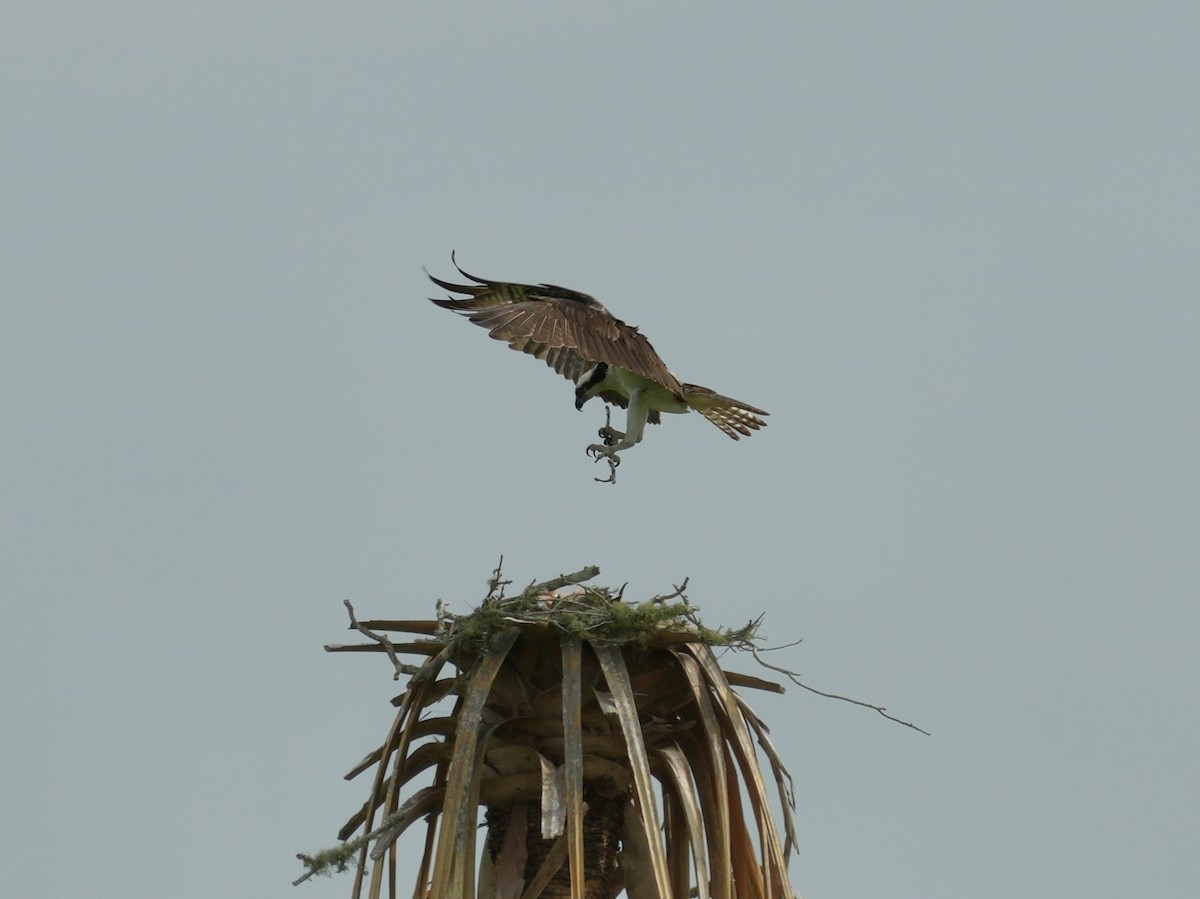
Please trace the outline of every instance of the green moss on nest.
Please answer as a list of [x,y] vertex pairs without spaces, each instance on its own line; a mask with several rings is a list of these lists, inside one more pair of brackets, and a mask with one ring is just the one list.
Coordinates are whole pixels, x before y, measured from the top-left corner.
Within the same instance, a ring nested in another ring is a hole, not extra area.
[[487,598],[473,613],[453,618],[448,635],[441,639],[452,655],[476,655],[489,649],[496,636],[514,627],[525,630],[552,629],[619,646],[634,645],[641,648],[680,642],[695,642],[713,646],[744,646],[754,638],[757,621],[738,629],[713,629],[705,627],[697,618],[696,609],[683,598],[675,602],[659,598],[639,603],[629,603],[622,600],[619,593],[604,587],[588,587],[566,596],[553,596],[529,590],[514,598]]

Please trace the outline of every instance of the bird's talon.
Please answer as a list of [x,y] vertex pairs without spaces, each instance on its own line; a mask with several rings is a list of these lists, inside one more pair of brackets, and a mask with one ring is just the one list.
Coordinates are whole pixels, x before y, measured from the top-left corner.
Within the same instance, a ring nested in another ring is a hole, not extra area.
[[588,446],[586,451],[588,455],[593,457],[594,461],[599,461],[607,458],[614,467],[620,464],[620,458],[617,453],[612,451],[609,445],[604,445],[594,444]]
[[621,438],[625,437],[625,434],[614,429],[607,425],[598,430],[598,434],[602,439],[605,445],[610,447],[617,443]]

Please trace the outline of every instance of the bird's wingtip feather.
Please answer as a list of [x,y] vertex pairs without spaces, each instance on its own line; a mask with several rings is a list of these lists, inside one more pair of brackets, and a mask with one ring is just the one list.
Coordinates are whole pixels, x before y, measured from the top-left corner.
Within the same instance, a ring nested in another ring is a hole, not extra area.
[[481,285],[490,285],[492,282],[482,279],[467,272],[456,262],[456,250],[452,250],[451,259],[454,266],[463,276]]

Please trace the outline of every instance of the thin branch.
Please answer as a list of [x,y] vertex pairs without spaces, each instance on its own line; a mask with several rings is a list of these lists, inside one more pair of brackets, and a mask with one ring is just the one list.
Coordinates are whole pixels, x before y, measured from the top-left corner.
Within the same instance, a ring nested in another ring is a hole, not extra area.
[[525,593],[543,593],[550,592],[570,584],[578,584],[596,577],[600,572],[599,567],[594,565],[585,567],[576,572],[559,576],[541,583],[533,584],[526,589]]
[[606,478],[593,478],[594,482],[603,483],[615,484],[617,467],[621,463],[616,453],[607,455],[598,455],[594,461],[598,461],[602,458],[607,460],[610,467],[610,475]]
[[509,580],[503,580],[502,575],[503,555],[501,555],[497,565],[493,572],[491,577],[488,582],[489,589],[485,599],[502,599],[504,595],[504,587],[513,583]]
[[[763,652],[774,651],[793,647],[803,642],[803,637],[790,642],[776,646],[764,647],[760,647],[759,651]],[[761,617],[758,621],[762,621]]]
[[881,715],[887,719],[915,730],[930,737],[929,732],[912,723],[895,717],[887,712],[887,708],[844,696],[821,691],[802,682],[797,674],[789,670],[769,664],[762,659],[758,648],[750,644],[748,648],[761,665],[786,676],[798,686],[808,691],[823,697],[842,701],[877,711]]
[[387,636],[376,633],[358,622],[351,602],[347,598],[344,602],[350,619],[350,627],[379,644],[383,647],[394,667],[394,680],[399,680],[403,674],[414,674],[417,670],[415,666],[409,665],[400,661],[390,640]]
[[674,592],[669,594],[657,595],[650,599],[650,603],[659,604],[677,598],[682,599],[685,606],[689,605],[687,598],[684,594],[688,583],[689,578],[685,577],[681,585],[674,585]]

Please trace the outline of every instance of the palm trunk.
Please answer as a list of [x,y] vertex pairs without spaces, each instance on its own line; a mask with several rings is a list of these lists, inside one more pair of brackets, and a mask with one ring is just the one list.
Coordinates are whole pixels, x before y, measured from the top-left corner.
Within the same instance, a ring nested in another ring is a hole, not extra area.
[[[603,588],[559,598],[548,591],[594,575],[583,572],[531,589],[511,600],[490,596],[473,615],[444,622],[376,621],[353,623],[373,643],[345,648],[387,651],[399,667],[396,652],[418,652],[430,657],[414,674],[386,742],[352,773],[376,767],[375,785],[367,805],[342,829],[343,839],[357,829],[364,835],[340,848],[342,859],[357,851],[359,866],[353,897],[396,896],[397,841],[408,826],[424,818],[430,825],[414,899],[518,899],[535,896],[568,899],[612,899],[622,888],[634,899],[684,899],[694,892],[704,899],[788,899],[793,895],[786,864],[793,842],[788,780],[762,724],[731,688],[708,645],[745,646],[749,631],[715,633],[700,626],[688,602],[668,603],[683,591],[633,606]],[[763,747],[780,791],[784,840],[771,809],[754,742]],[[434,640],[392,646],[384,630],[434,634]],[[475,831],[482,806],[487,830],[478,880],[475,871]],[[436,764],[433,785],[412,793],[407,781]],[[434,706],[448,693],[458,695],[452,714],[437,717]],[[446,662],[458,667],[458,677],[438,680]],[[739,678],[746,686],[783,690],[754,678]],[[305,858],[312,869],[338,861]],[[754,820],[743,818],[743,794]]]

